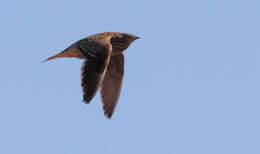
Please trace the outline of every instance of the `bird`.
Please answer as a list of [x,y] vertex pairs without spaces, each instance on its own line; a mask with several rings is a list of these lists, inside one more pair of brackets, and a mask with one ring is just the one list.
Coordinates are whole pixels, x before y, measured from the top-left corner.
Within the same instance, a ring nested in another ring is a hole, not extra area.
[[140,37],[128,33],[114,32],[102,32],[104,33],[95,34],[84,38],[76,42],[61,52],[55,55],[50,57],[43,61],[44,62],[58,58],[72,57],[82,59],[84,60],[82,65],[81,72],[81,85],[83,93],[83,102],[89,104],[99,89],[100,89],[100,92],[103,106],[104,114],[109,120],[112,116],[114,111],[118,103],[122,87],[124,72],[124,51],[136,40],[140,38]]

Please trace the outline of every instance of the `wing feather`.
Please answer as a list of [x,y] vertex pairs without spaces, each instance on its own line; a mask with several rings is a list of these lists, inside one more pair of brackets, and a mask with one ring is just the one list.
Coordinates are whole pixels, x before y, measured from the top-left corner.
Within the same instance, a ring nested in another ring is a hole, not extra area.
[[111,118],[118,101],[120,94],[122,86],[123,79],[124,73],[124,56],[122,55],[114,55],[116,56],[111,56],[104,78],[101,85],[101,94],[104,112],[104,114],[108,117],[106,118]]
[[81,76],[82,80],[81,84],[83,92],[83,101],[87,103],[89,103],[95,95],[98,89],[103,78],[103,75],[109,61],[109,56],[110,48],[103,44],[98,41],[89,39],[85,39],[78,42],[77,46],[82,53],[85,57],[86,59],[83,64],[81,71]]

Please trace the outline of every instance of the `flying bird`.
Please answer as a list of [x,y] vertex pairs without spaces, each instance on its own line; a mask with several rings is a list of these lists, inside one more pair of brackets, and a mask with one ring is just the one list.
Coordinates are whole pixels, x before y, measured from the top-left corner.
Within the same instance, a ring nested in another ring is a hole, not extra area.
[[118,102],[122,86],[123,79],[124,73],[124,57],[123,53],[138,37],[132,34],[125,33],[111,32],[105,32],[86,37],[76,42],[63,51],[47,59],[43,62],[58,58],[71,57],[79,58],[84,60],[81,70],[81,83],[83,94],[83,101],[88,104],[92,99],[100,87],[100,91],[103,105],[104,114],[107,118],[111,118]]

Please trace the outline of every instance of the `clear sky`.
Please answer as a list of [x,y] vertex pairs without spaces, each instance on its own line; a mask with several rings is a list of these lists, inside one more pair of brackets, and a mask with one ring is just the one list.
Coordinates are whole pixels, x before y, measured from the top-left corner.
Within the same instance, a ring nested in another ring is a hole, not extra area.
[[[256,0],[214,0],[144,1],[136,0],[122,1],[118,0],[102,1],[88,1],[84,0],[64,1],[28,1],[9,0],[0,2],[0,40],[1,44],[0,79],[0,154],[160,154],[260,154],[260,94],[260,2]],[[62,50],[83,37],[106,31],[115,31],[131,33],[141,37],[125,52],[125,77],[121,96],[115,112],[111,120],[107,120],[103,114],[101,101],[99,93],[88,106],[82,102],[82,93],[80,85],[80,70],[82,61],[78,59],[60,59],[44,63],[40,63],[46,58]]]

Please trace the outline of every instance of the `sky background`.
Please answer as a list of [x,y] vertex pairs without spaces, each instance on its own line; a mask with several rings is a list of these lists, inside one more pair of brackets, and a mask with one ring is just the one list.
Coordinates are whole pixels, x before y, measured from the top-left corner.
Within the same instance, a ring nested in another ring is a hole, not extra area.
[[[136,0],[122,1],[118,0],[102,1],[88,1],[84,0],[64,1],[53,1],[12,0],[0,2],[0,40],[1,44],[0,77],[0,154],[136,154],[260,154],[260,148],[260,94],[260,0],[178,0],[144,1]],[[45,59],[61,51],[76,41],[86,36],[105,31],[114,31],[132,33],[142,38],[132,44],[125,53],[125,74],[123,87],[119,103],[111,120],[106,119],[103,114],[101,101],[99,93],[88,106],[82,102],[82,93],[80,85],[80,72],[82,60],[76,59],[59,59],[45,63],[40,63]]]

